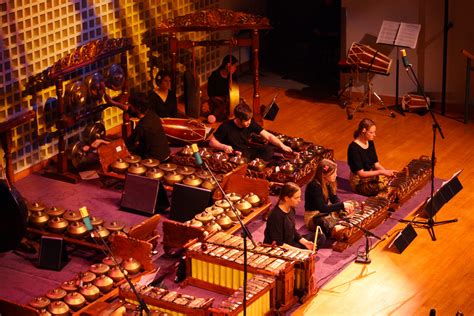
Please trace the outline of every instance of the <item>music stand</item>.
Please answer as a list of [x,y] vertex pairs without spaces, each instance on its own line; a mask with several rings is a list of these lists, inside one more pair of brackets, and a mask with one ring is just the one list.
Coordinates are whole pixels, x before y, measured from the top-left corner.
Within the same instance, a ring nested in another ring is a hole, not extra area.
[[417,224],[424,228],[428,229],[430,236],[434,242],[436,238],[434,230],[434,226],[456,222],[457,222],[457,219],[454,219],[442,221],[434,221],[434,217],[442,207],[454,197],[463,187],[458,177],[462,170],[459,170],[447,181],[443,183],[441,187],[430,197],[427,200],[424,207],[422,209],[420,216],[428,219],[425,221],[418,221],[412,220],[408,222]]
[[403,109],[399,103],[399,69],[400,61],[398,52],[400,48],[409,48],[416,49],[417,41],[421,28],[421,24],[414,24],[384,20],[378,35],[376,43],[379,44],[383,44],[391,46],[395,46],[397,52],[396,67],[396,88],[395,103],[394,107],[401,115],[405,115]]
[[277,103],[276,104],[276,99],[278,94],[275,94],[275,95],[272,100],[272,101],[264,110],[262,115],[264,120],[274,121],[279,111],[279,107]]

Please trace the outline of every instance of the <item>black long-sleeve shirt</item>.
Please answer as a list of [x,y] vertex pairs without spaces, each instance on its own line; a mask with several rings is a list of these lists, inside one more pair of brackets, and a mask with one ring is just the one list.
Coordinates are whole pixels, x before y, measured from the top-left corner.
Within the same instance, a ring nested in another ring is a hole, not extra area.
[[[328,214],[337,211],[344,210],[344,205],[336,194],[336,193],[332,191],[331,187],[328,187],[328,202],[324,198],[322,188],[320,183],[313,179],[307,186],[305,192],[305,211],[318,211],[324,214]],[[327,203],[331,201],[331,204]]]
[[295,247],[304,248],[303,245],[298,241],[301,239],[301,235],[296,231],[295,220],[295,210],[291,209],[288,213],[284,212],[277,204],[272,210],[268,218],[266,226],[264,233],[264,243],[269,244],[276,242],[277,245],[281,245],[285,243]]
[[161,161],[165,160],[170,154],[170,150],[165,132],[161,123],[160,117],[153,111],[149,110],[140,120],[136,127],[127,141],[127,145],[128,149],[144,158],[155,158]]
[[178,117],[177,99],[176,95],[173,91],[169,90],[165,101],[154,91],[149,93],[149,101],[151,106],[154,110],[161,118],[170,117]]
[[369,171],[374,169],[375,165],[378,161],[377,153],[376,152],[375,145],[373,141],[368,141],[368,148],[366,149],[362,148],[360,145],[353,141],[348,147],[347,157],[348,159],[348,163],[352,173],[356,174],[359,170]]

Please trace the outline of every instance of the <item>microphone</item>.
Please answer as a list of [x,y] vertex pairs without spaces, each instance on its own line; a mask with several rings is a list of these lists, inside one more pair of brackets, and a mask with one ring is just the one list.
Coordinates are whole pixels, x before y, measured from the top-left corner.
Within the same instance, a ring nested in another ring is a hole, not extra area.
[[193,157],[194,155],[196,165],[201,166],[203,165],[203,161],[201,156],[199,152],[197,144],[193,144],[192,143],[191,148],[193,152]]
[[79,209],[81,217],[82,217],[83,222],[85,225],[88,231],[92,232],[93,230],[93,226],[90,219],[89,213],[87,209],[88,208],[84,206]]
[[401,53],[403,64],[405,68],[408,68],[412,65],[409,64],[407,56],[406,51],[405,49],[401,49],[400,51]]

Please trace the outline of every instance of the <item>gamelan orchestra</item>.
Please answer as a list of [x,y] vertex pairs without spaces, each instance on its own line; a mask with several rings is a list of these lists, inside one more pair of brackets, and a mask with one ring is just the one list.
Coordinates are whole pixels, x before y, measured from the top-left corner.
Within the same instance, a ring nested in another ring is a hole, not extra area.
[[[195,76],[186,77],[187,90],[183,107],[183,96],[177,95],[176,60],[154,72],[149,91],[128,90],[126,58],[87,77],[63,86],[62,77],[85,66],[114,55],[126,56],[133,45],[129,38],[94,40],[80,47],[37,76],[37,81],[56,83],[58,98],[57,133],[47,136],[59,138],[59,153],[51,169],[46,170],[44,176],[74,184],[79,175],[94,173],[100,180],[101,190],[120,190],[121,196],[117,209],[103,218],[84,201],[84,205],[76,209],[23,198],[6,174],[1,184],[2,198],[12,215],[7,242],[2,241],[2,251],[38,251],[38,266],[43,269],[69,271],[68,279],[58,279],[56,286],[25,304],[16,306],[19,315],[27,315],[27,310],[37,311],[39,315],[238,315],[243,314],[261,315],[287,311],[316,294],[317,250],[327,248],[341,252],[367,237],[367,232],[382,223],[430,179],[432,168],[431,158],[424,156],[408,161],[403,170],[391,170],[385,158],[378,155],[376,148],[377,122],[362,117],[346,150],[350,189],[360,200],[345,200],[338,195],[338,166],[332,149],[299,137],[264,128],[263,121],[278,105],[260,106],[255,96],[252,104],[239,97],[237,73],[239,59],[232,52],[222,55],[220,65],[209,74],[206,88],[196,87]],[[109,134],[101,118],[107,107],[123,110],[121,133]],[[161,33],[186,31],[186,23],[176,20],[160,26]],[[268,20],[249,19],[243,25],[256,30],[268,28]],[[67,132],[78,126],[84,127],[78,141],[66,140]],[[236,46],[255,45],[254,41],[231,40],[214,44]],[[88,266],[68,263],[67,254],[88,260]],[[122,223],[129,217],[139,215],[141,220],[130,225]],[[2,131],[17,126],[17,122],[0,123]],[[170,278],[176,286],[165,285]],[[47,254],[56,251],[60,256]]]

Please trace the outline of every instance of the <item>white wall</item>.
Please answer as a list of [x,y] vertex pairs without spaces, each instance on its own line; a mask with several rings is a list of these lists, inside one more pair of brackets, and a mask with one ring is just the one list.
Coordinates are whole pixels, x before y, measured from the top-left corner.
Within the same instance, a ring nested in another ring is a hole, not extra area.
[[[352,43],[362,41],[368,35],[376,37],[381,26],[383,20],[389,20],[421,24],[422,28],[416,49],[407,49],[409,61],[413,64],[417,75],[427,91],[435,101],[440,100],[442,85],[442,58],[443,36],[444,0],[400,0],[396,1],[384,0],[342,0],[342,6],[346,8],[346,21],[347,29],[346,52]],[[464,102],[465,77],[465,60],[459,52],[463,47],[474,53],[474,28],[472,22],[474,15],[474,1],[458,1],[450,0],[449,17],[455,26],[450,30],[448,39],[447,98],[447,103],[460,103]],[[390,77],[378,76],[374,80],[375,90],[383,95],[395,96],[395,62],[398,52],[394,48],[388,55],[394,60]],[[416,89],[401,66],[400,71],[400,96]],[[383,53],[388,47],[378,46]]]

